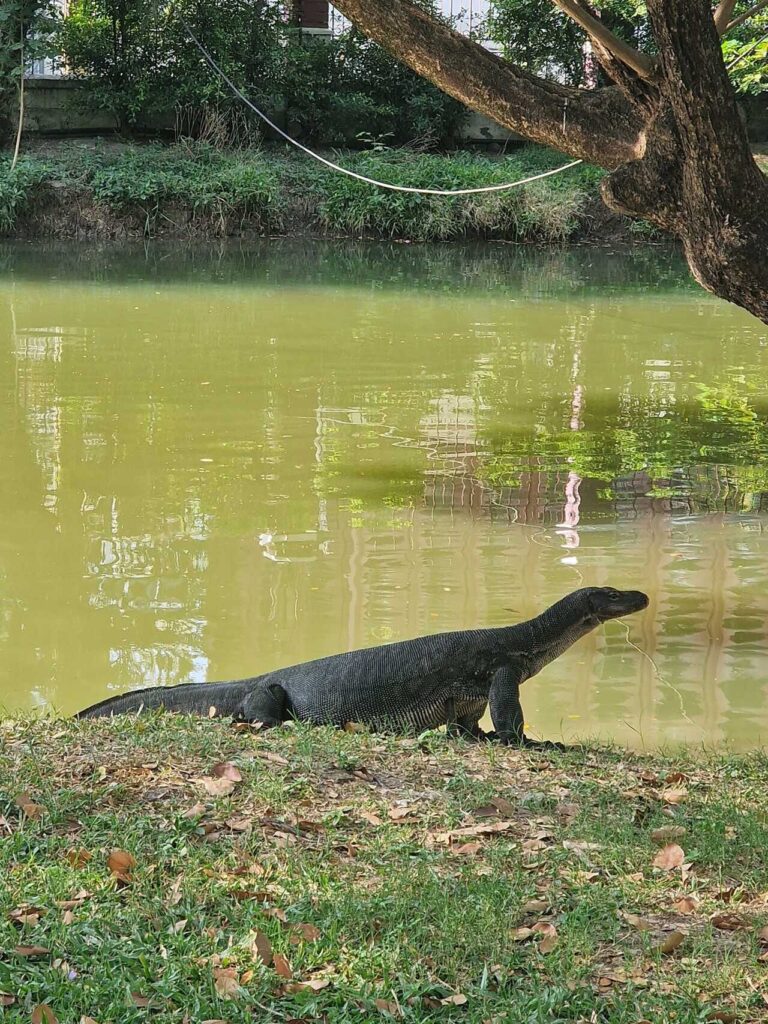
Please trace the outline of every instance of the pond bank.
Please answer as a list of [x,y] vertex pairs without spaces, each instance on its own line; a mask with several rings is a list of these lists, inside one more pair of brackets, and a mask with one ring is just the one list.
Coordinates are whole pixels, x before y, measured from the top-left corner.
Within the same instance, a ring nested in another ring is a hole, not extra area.
[[374,1019],[494,1021],[674,1020],[679,1023],[765,1019],[768,885],[764,853],[768,839],[768,759],[763,752],[737,756],[697,750],[651,755],[587,748],[558,755],[450,743],[435,733],[418,740],[291,726],[264,733],[216,722],[162,715],[89,723],[9,720],[0,725],[0,770],[7,781],[0,811],[2,891],[0,988],[5,1020],[25,1023],[36,1004],[49,1005],[58,1020],[140,1020],[151,1007],[154,1021],[282,1019],[351,1021]]
[[[178,239],[275,234],[328,234],[337,236],[394,238],[421,241],[482,238],[545,243],[649,236],[643,225],[610,214],[599,199],[600,170],[585,165],[510,191],[451,198],[386,192],[331,172],[308,159],[277,148],[223,153],[203,144],[143,145],[101,140],[38,143],[12,173],[8,161],[0,162],[0,233],[8,237],[102,239],[157,236]],[[446,156],[400,151],[335,154],[342,165],[393,184],[437,188],[469,188],[514,181],[562,165],[567,157],[527,145],[506,156],[492,158],[464,152]]]

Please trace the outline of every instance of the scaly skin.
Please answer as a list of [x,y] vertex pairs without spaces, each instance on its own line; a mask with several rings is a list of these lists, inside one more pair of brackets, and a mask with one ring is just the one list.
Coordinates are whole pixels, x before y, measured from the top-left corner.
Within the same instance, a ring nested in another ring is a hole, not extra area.
[[[374,729],[402,732],[447,726],[449,733],[477,739],[487,738],[514,745],[541,746],[524,735],[519,686],[602,622],[641,610],[649,604],[646,595],[638,591],[617,591],[610,588],[584,588],[568,595],[535,618],[514,626],[451,632],[336,655],[246,679],[229,682],[148,688],[108,699],[81,711],[77,717],[92,718],[159,708],[185,713],[224,716],[271,726],[289,719],[341,726],[347,722],[361,722]],[[478,723],[489,703],[495,731],[485,735]]]

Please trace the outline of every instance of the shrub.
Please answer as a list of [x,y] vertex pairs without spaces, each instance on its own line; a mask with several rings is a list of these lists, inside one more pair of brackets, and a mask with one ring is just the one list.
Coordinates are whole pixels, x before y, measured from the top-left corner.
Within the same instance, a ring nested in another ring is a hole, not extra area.
[[8,233],[13,229],[20,214],[29,203],[35,191],[44,181],[51,169],[41,161],[22,158],[12,170],[10,159],[0,159],[0,233]]

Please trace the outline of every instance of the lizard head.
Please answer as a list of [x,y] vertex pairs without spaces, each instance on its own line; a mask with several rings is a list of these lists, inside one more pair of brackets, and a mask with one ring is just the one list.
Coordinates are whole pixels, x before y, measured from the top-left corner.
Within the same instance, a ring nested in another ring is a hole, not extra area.
[[585,592],[590,609],[590,616],[600,622],[620,617],[647,608],[649,601],[647,595],[640,591],[622,591],[607,587],[587,588]]

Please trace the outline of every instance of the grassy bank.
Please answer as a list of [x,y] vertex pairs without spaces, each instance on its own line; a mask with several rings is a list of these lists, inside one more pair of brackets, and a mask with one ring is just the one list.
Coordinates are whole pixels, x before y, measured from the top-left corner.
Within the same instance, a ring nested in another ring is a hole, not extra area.
[[5,1020],[112,1021],[316,1021],[611,1022],[764,1021],[768,1010],[765,962],[768,957],[768,760],[765,755],[729,756],[701,753],[652,757],[606,751],[549,755],[449,744],[438,736],[421,742],[296,727],[255,734],[216,722],[161,717],[98,723],[4,723],[0,748],[2,787],[0,861],[0,988]]
[[[199,144],[169,146],[71,143],[56,144],[23,158],[13,172],[7,159],[0,163],[0,233],[7,235],[111,237],[129,235],[215,235],[312,231],[343,235],[406,238],[418,241],[476,237],[550,242],[582,237],[590,232],[601,172],[586,165],[511,191],[452,198],[387,192],[329,171],[308,158],[277,149],[227,153]],[[439,156],[400,151],[336,155],[343,165],[369,176],[396,184],[445,189],[473,188],[516,180],[562,164],[564,157],[531,145],[494,159],[467,153]]]

